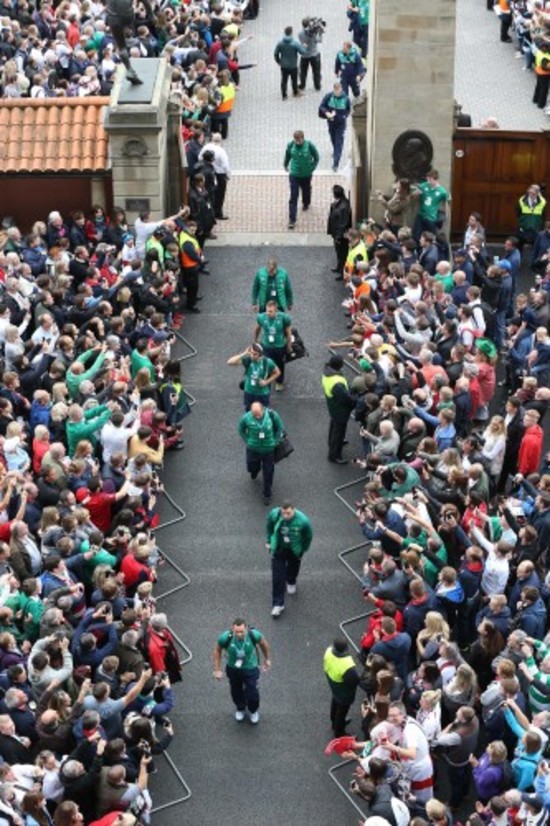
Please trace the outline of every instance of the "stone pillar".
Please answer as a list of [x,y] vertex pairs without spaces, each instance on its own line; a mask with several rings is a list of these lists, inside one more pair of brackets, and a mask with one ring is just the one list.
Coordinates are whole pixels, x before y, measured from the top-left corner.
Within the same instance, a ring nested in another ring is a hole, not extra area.
[[[367,147],[367,189],[370,193],[371,213],[380,219],[383,209],[371,198],[375,190],[390,192],[396,173],[392,151],[398,137],[409,130],[425,133],[433,148],[433,158],[426,164],[439,170],[441,184],[449,190],[451,182],[454,93],[454,76],[456,0],[417,0],[412,4],[405,4],[400,0],[374,0],[371,4],[371,24],[367,78],[368,88]],[[417,168],[426,157],[421,136],[412,136],[412,141],[404,140],[404,148],[401,153],[402,163]]]
[[131,59],[143,83],[134,87],[126,80],[123,67],[119,68],[110,103],[105,112],[104,127],[109,136],[109,143],[112,172],[114,204],[125,209],[130,225],[134,222],[141,210],[150,210],[153,221],[167,216],[169,169],[167,147],[167,112],[171,73],[171,67],[165,59]]

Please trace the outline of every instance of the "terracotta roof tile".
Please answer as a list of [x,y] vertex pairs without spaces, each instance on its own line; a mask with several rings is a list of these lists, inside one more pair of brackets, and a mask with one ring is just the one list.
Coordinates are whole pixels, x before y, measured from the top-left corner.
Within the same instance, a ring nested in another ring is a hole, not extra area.
[[74,99],[61,98],[42,100],[26,99],[0,100],[0,173],[31,172],[46,172],[101,171],[108,168],[108,140],[103,128],[103,108],[110,102],[106,96]]

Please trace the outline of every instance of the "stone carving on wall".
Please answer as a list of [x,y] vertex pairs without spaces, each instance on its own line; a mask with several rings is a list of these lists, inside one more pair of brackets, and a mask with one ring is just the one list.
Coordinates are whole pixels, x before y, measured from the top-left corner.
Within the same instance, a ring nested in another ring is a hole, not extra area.
[[138,137],[128,139],[125,143],[122,150],[122,154],[131,158],[137,158],[144,157],[147,153],[147,147],[144,141]]
[[392,155],[393,162],[392,169],[396,178],[406,178],[412,182],[424,179],[432,166],[433,156],[433,146],[431,140],[424,132],[417,130],[407,130],[399,135],[393,144]]

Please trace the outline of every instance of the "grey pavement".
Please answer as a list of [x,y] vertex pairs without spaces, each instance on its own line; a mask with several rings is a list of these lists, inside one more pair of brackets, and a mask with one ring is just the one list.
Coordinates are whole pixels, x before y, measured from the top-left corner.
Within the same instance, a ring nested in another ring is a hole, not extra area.
[[494,12],[487,11],[485,0],[457,0],[457,28],[455,78],[455,99],[464,106],[462,110],[472,116],[472,125],[477,128],[485,117],[495,117],[501,129],[531,131],[550,127],[550,117],[546,116],[532,102],[535,80],[534,72],[522,71],[523,60],[515,58],[517,43],[501,43],[499,39],[499,21]]
[[[320,169],[329,170],[331,165],[331,150],[326,123],[316,115],[321,94],[314,91],[310,75],[305,95],[296,99],[281,100],[279,88],[279,68],[273,59],[273,50],[286,25],[293,25],[297,34],[303,15],[321,13],[327,21],[327,31],[321,49],[323,68],[323,91],[329,91],[333,80],[333,64],[335,55],[343,40],[348,37],[345,4],[333,2],[320,5],[307,0],[298,0],[292,4],[278,0],[265,0],[258,20],[246,22],[244,34],[254,36],[239,49],[241,63],[256,62],[258,66],[241,72],[241,82],[226,144],[234,170],[242,171],[281,171],[284,148],[296,128],[303,128],[307,135],[317,146],[321,154]],[[522,71],[523,61],[515,58],[516,44],[504,44],[499,42],[499,22],[495,13],[486,11],[484,0],[457,0],[457,29],[455,79],[455,97],[472,117],[474,127],[488,116],[496,117],[502,129],[533,130],[550,127],[550,119],[531,103],[535,81],[533,72]],[[349,130],[341,168],[345,167],[345,159],[349,150]]]
[[[289,3],[284,0],[263,0],[259,17],[246,23],[244,34],[254,36],[239,49],[240,64],[257,63],[257,67],[242,71],[239,90],[229,127],[229,135],[226,146],[234,170],[282,170],[284,150],[295,129],[303,129],[306,135],[317,147],[321,156],[319,169],[329,170],[332,164],[331,149],[326,121],[318,117],[318,106],[323,95],[330,90],[335,78],[333,73],[335,56],[342,43],[350,36],[347,30],[346,4],[335,2],[321,4],[306,0]],[[292,25],[297,36],[303,17],[318,15],[327,21],[327,29],[321,46],[323,83],[321,93],[314,90],[310,71],[305,92],[301,97],[282,100],[280,90],[280,70],[273,57],[273,51],[286,26]],[[347,149],[345,148],[341,166],[343,167]]]
[[[180,807],[166,810],[153,821],[164,826],[179,826],[183,823],[205,826],[356,825],[358,817],[327,775],[334,760],[322,754],[331,736],[329,721],[329,691],[322,670],[322,653],[338,632],[338,622],[365,610],[359,585],[337,560],[338,551],[362,541],[355,521],[333,494],[333,488],[358,476],[352,465],[340,467],[326,462],[327,415],[319,378],[327,355],[325,342],[346,332],[340,302],[344,292],[331,273],[332,251],[315,247],[277,248],[278,261],[290,271],[296,297],[293,316],[310,351],[310,357],[288,367],[287,389],[274,400],[295,446],[295,453],[275,469],[274,503],[288,497],[311,517],[315,533],[314,542],[303,563],[296,596],[288,597],[286,611],[278,621],[270,617],[270,563],[264,544],[265,511],[259,486],[245,473],[244,448],[235,430],[242,411],[241,370],[225,366],[228,356],[243,349],[250,340],[254,319],[248,298],[253,274],[273,252],[261,247],[207,248],[212,275],[202,280],[202,315],[185,319],[183,333],[197,348],[198,356],[184,363],[184,384],[197,400],[193,413],[185,422],[186,449],[166,457],[165,484],[188,514],[186,521],[159,533],[159,542],[191,577],[190,587],[161,603],[174,629],[194,652],[192,662],[184,668],[183,683],[177,687],[178,707],[173,714],[176,736],[169,751],[192,790],[192,798]],[[262,718],[257,728],[234,720],[227,682],[216,683],[212,675],[211,654],[217,635],[240,613],[265,633],[273,648],[273,668],[261,679]],[[159,760],[160,772],[151,779],[155,804],[165,803],[180,793],[170,774]],[[351,427],[349,456],[359,453],[357,428]],[[176,582],[164,567],[160,591]],[[359,701],[353,708],[351,732],[358,732]],[[359,497],[359,486],[349,493],[352,498]]]

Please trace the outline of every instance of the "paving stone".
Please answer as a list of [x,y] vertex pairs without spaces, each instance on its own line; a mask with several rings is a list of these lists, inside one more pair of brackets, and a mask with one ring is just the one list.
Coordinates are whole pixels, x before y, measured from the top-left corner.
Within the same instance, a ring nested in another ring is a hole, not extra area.
[[496,117],[501,129],[534,131],[540,128],[550,129],[550,118],[531,102],[535,84],[534,72],[522,71],[523,61],[515,58],[517,43],[501,43],[499,39],[500,25],[497,15],[487,10],[484,0],[457,0],[457,30],[455,76],[455,97],[463,106],[463,111],[472,116],[472,125],[477,128],[483,118]]
[[[342,43],[350,37],[347,29],[346,4],[342,2],[314,3],[309,0],[298,0],[290,5],[284,0],[263,0],[259,17],[246,23],[244,35],[252,34],[254,38],[239,47],[240,64],[257,63],[257,67],[241,71],[240,87],[229,127],[229,137],[225,144],[234,170],[259,170],[282,171],[285,147],[296,129],[303,129],[307,138],[315,144],[321,155],[319,169],[330,170],[332,163],[331,149],[326,121],[318,117],[318,106],[324,94],[330,91],[335,79],[333,72],[336,54]],[[280,70],[273,57],[274,49],[286,26],[292,25],[297,37],[303,17],[319,15],[326,19],[327,27],[321,48],[322,72],[322,91],[314,91],[310,70],[305,92],[301,97],[293,98],[289,88],[289,98],[283,102],[280,91]],[[351,124],[349,124],[344,158],[348,152]]]

